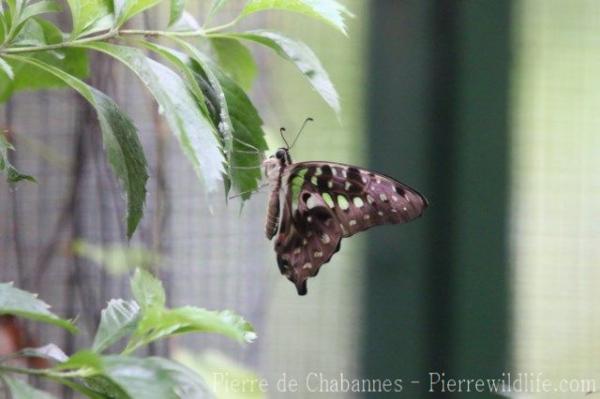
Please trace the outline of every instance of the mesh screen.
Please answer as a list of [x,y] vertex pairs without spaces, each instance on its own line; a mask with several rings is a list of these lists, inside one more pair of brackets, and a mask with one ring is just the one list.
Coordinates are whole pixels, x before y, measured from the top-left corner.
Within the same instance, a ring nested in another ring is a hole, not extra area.
[[[156,105],[131,72],[104,57],[93,56],[93,85],[110,95],[133,118],[141,136],[151,170],[145,216],[132,242],[162,253],[160,270],[171,306],[194,305],[214,309],[232,309],[252,322],[260,338],[253,344],[242,346],[214,336],[181,337],[149,348],[152,353],[165,354],[182,345],[196,352],[215,348],[254,369],[273,384],[285,373],[301,382],[300,391],[290,397],[314,397],[301,385],[309,371],[336,377],[341,372],[350,377],[357,373],[361,294],[360,275],[360,239],[346,240],[342,250],[317,278],[309,281],[309,295],[298,298],[294,286],[279,274],[271,244],[264,237],[266,195],[258,194],[241,209],[235,199],[225,206],[222,193],[210,199],[213,206],[210,210],[196,176],[157,111]],[[42,343],[56,342],[69,353],[92,342],[90,336],[98,322],[99,312],[109,298],[130,296],[126,276],[113,276],[94,263],[73,256],[70,249],[74,237],[99,245],[124,243],[124,206],[117,182],[106,164],[95,114],[76,94],[65,90],[42,92],[16,94],[0,113],[0,126],[10,129],[16,149],[12,162],[20,169],[36,177],[39,184],[21,184],[12,189],[1,179],[0,185],[0,280],[13,280],[17,286],[38,293],[57,313],[69,317],[78,315],[82,334],[73,337],[55,328],[29,326]],[[261,74],[251,93],[263,117],[273,149],[282,144],[276,133],[283,124],[293,133],[308,115],[317,121],[308,126],[292,154],[297,160],[324,159],[360,164],[366,151],[362,141],[364,44],[367,2],[351,0],[346,4],[361,17],[350,22],[350,39],[309,18],[273,13],[258,15],[243,24],[247,27],[270,27],[306,41],[320,57],[340,93],[344,110],[339,121],[295,69],[268,51],[255,50]],[[190,3],[202,13],[207,2]],[[231,2],[232,13],[243,2]],[[269,398],[284,395],[272,391]]]
[[515,2],[515,68],[513,115],[513,218],[512,239],[514,267],[514,364],[516,371],[541,373],[555,383],[565,379],[576,379],[570,393],[559,393],[556,397],[582,397],[584,392],[590,390],[581,379],[599,378],[598,360],[600,356],[600,297],[597,292],[600,281],[600,181],[597,176],[600,169],[600,114],[597,108],[600,104],[600,3],[593,1],[529,1]]

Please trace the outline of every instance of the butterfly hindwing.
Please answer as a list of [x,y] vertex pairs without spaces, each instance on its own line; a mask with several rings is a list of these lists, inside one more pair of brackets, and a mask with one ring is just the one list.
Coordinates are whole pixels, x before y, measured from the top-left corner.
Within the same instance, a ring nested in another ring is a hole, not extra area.
[[426,199],[415,190],[389,177],[363,169],[348,165],[328,162],[302,162],[287,166],[283,177],[284,201],[278,236],[275,247],[281,272],[296,284],[299,294],[306,294],[306,279],[316,275],[323,264],[328,262],[334,253],[339,250],[341,239],[377,225],[405,223],[421,215],[427,204]]

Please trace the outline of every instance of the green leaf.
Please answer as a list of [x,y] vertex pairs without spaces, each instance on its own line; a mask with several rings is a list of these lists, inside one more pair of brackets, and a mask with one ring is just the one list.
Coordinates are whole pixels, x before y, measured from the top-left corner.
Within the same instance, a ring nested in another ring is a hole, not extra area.
[[105,375],[118,385],[131,398],[158,399],[204,399],[210,396],[207,388],[201,377],[186,367],[167,359],[154,357],[142,358],[123,356],[108,356],[103,358]]
[[[52,74],[35,66],[5,57],[12,68],[15,76],[14,80],[0,79],[0,102],[6,101],[14,91],[21,90],[61,87],[68,86],[65,82]],[[54,66],[71,75],[81,78],[87,77],[89,73],[89,63],[85,49],[71,48],[53,50],[52,52],[40,52],[32,53],[30,57]],[[63,34],[55,25],[48,21],[40,18],[28,19],[25,25],[31,26],[37,36],[26,38],[25,42],[38,42],[44,44],[55,44],[63,42]]]
[[246,91],[250,90],[257,73],[257,67],[253,57],[249,50],[237,40],[225,38],[215,38],[210,40],[216,54],[218,62],[222,69],[226,72]]
[[35,182],[37,181],[31,176],[23,174],[13,167],[9,161],[8,154],[9,149],[14,151],[14,147],[10,144],[2,132],[0,132],[0,171],[6,174],[7,181],[10,183],[15,183],[24,180]]
[[26,4],[28,0],[6,0],[11,17],[16,20],[19,16],[21,13],[23,8]]
[[[1,12],[0,13],[0,44],[4,44],[5,43],[5,39],[7,39],[8,28],[6,20],[8,16]],[[2,1],[1,0],[0,1],[0,7],[2,3]]]
[[28,5],[23,11],[20,17],[20,22],[23,22],[30,18],[43,14],[48,13],[58,12],[62,10],[61,6],[56,1],[52,0],[44,0]]
[[201,88],[197,80],[194,72],[195,66],[193,63],[194,61],[186,55],[176,50],[166,47],[144,40],[140,40],[135,42],[141,46],[145,47],[161,56],[173,65],[184,75],[186,85],[195,98],[203,113],[207,116],[208,112],[205,102],[205,98]]
[[156,5],[163,0],[114,0],[116,20],[116,25],[120,26],[128,20],[134,16]]
[[[261,179],[261,174],[259,166],[262,160],[261,154],[267,147],[262,129],[262,122],[251,102],[240,87],[223,73],[219,69],[207,56],[187,42],[175,39],[192,57],[197,62],[195,70],[206,99],[210,105],[209,112],[214,124],[219,128],[226,152],[228,167],[228,175],[234,186],[244,193],[241,198],[248,199],[252,192],[257,186],[257,181]],[[230,179],[226,183],[226,193],[229,189]],[[232,112],[228,111],[231,105]]]
[[261,168],[258,166],[262,163],[264,151],[268,149],[262,127],[263,123],[257,111],[244,91],[230,78],[223,73],[217,70],[216,73],[223,91],[230,110],[229,116],[233,127],[233,147],[229,161],[230,167],[230,178],[233,186],[241,195],[243,200],[249,199],[253,191],[257,189],[258,185],[262,179]]
[[[108,381],[108,384],[104,384],[104,386],[108,385],[114,388],[110,391],[110,395],[107,393],[100,393],[96,390],[90,389],[87,385],[91,385],[91,381],[95,381],[95,376],[90,378],[86,378],[83,380],[86,385],[77,381],[77,382],[71,379],[65,378],[53,378],[55,381],[60,383],[83,395],[87,398],[92,399],[129,399],[123,391],[115,384],[110,381]],[[106,389],[100,392],[109,391]],[[107,380],[105,378],[102,380]]]
[[213,0],[211,6],[208,13],[207,12],[206,21],[208,21],[209,20],[229,2],[229,0]]
[[354,17],[342,4],[334,0],[249,0],[246,5],[241,14],[242,17],[261,11],[275,9],[300,13],[310,17],[316,18],[326,22],[333,26],[344,34],[346,34],[346,27],[344,17]]
[[100,324],[96,333],[92,347],[92,351],[101,352],[120,339],[130,334],[135,330],[141,314],[139,305],[134,301],[127,301],[120,299],[114,299],[109,301],[107,308],[102,310]]
[[149,312],[145,312],[124,352],[129,353],[142,346],[154,341],[172,336],[190,333],[217,333],[241,342],[251,343],[256,337],[252,325],[238,315],[229,310],[223,311],[210,311],[205,309],[189,306],[173,309],[156,310]]
[[[267,149],[262,128],[262,121],[251,102],[241,88],[237,86],[235,82],[216,69],[211,68],[210,73],[219,86],[211,86],[206,77],[199,76],[197,72],[199,67],[194,61],[185,55],[174,50],[145,41],[140,44],[164,57],[178,67],[186,77],[186,82],[201,104],[206,115],[210,114],[217,127],[224,122],[220,119],[225,115],[229,118],[229,125],[233,127],[230,131],[233,138],[231,145],[232,149],[228,158],[228,162],[232,167],[229,172],[229,177],[233,182],[233,186],[242,193],[242,199],[247,199],[251,196],[251,192],[257,188],[258,183],[261,179],[261,172],[259,168],[253,168],[262,162],[262,151]],[[220,112],[223,101],[227,107],[232,106],[232,112]],[[206,97],[198,84],[198,80],[202,82],[207,95]],[[208,110],[204,103],[205,100],[210,102],[212,112]],[[241,169],[235,168],[241,165]]]
[[49,73],[62,80],[86,98],[96,110],[103,135],[103,140],[108,160],[115,174],[121,182],[127,195],[127,234],[130,238],[137,226],[143,214],[143,208],[146,192],[145,185],[148,178],[147,163],[137,134],[137,130],[130,119],[120,111],[118,107],[109,97],[80,80],[53,66],[32,58],[11,56],[21,61],[33,65]]
[[9,79],[14,80],[14,73],[11,67],[4,59],[0,58],[0,68],[6,75]]
[[160,254],[141,246],[117,244],[112,244],[100,246],[81,240],[75,240],[72,246],[73,252],[80,257],[85,258],[105,267],[108,272],[114,275],[121,275],[135,269],[136,267],[147,268],[154,264],[160,263]]
[[88,34],[112,27],[114,22],[113,13],[113,0],[67,0],[71,11],[73,29],[71,35],[74,39],[84,34]]
[[[69,377],[55,378],[59,382],[67,386],[91,399],[106,399],[110,398],[119,399],[133,399],[115,382],[106,374],[105,359],[95,352],[88,350],[81,350],[72,355],[68,360],[54,367],[53,370]],[[81,385],[78,381],[82,381]]]
[[223,36],[231,37],[254,41],[270,48],[277,52],[280,56],[292,62],[303,74],[307,78],[314,88],[336,113],[340,113],[340,107],[338,95],[328,75],[315,54],[308,46],[301,42],[286,37],[278,33],[259,30],[236,34],[228,34]]
[[226,100],[225,95],[218,79],[211,69],[211,60],[203,52],[184,40],[177,38],[173,38],[192,58],[196,63],[195,65],[197,74],[197,78],[203,88],[203,92],[209,103],[213,105],[212,115],[216,117],[212,122],[215,123],[225,150],[227,160],[230,159],[233,146],[233,129]]
[[102,357],[89,351],[83,351],[76,354],[62,367],[56,368],[59,370],[70,369],[74,370],[74,376],[84,376],[85,390],[76,385],[72,388],[81,391],[90,397],[101,398],[130,399],[136,398],[153,399],[203,399],[209,397],[207,389],[201,377],[186,367],[166,359],[153,357],[140,358],[118,355],[106,356]]
[[43,391],[34,388],[25,382],[21,380],[11,377],[3,373],[0,377],[8,389],[10,393],[12,399],[52,399],[56,398],[52,395]]
[[77,376],[84,376],[97,374],[102,372],[103,368],[103,361],[100,355],[90,350],[85,349],[77,352],[68,358],[68,360],[54,367],[57,370],[78,370],[79,372]]
[[77,332],[77,328],[69,321],[60,318],[48,310],[49,306],[44,302],[40,300],[33,294],[14,287],[12,283],[0,283],[0,315],[5,314],[9,314],[19,316],[33,320],[51,324],[64,328],[73,333]]
[[107,53],[122,62],[135,72],[151,92],[160,106],[160,111],[165,117],[171,129],[176,135],[185,154],[191,162],[197,174],[202,180],[208,193],[215,192],[222,180],[223,164],[224,160],[214,128],[202,113],[194,97],[188,90],[186,83],[175,73],[170,69],[159,63],[148,58],[140,51],[133,48],[105,43],[89,43],[85,47]]
[[168,26],[170,27],[182,18],[184,10],[185,10],[185,0],[170,0],[170,13]]
[[185,31],[197,31],[201,29],[200,25],[193,15],[183,10],[181,17],[168,26],[170,31],[180,32]]
[[24,22],[18,31],[10,42],[12,47],[25,47],[40,46],[48,44],[43,28],[40,22],[36,19],[29,19]]
[[[201,376],[206,381],[212,382],[208,385],[216,398],[223,399],[261,399],[266,397],[265,392],[261,390],[259,377],[252,371],[235,362],[221,353],[213,351],[207,352],[197,355],[184,350],[177,350],[173,356],[175,360],[193,370]],[[232,389],[232,387],[244,387],[244,389]]]
[[19,351],[20,356],[42,358],[53,361],[58,362],[63,362],[68,360],[68,356],[63,352],[61,348],[56,345],[52,343],[41,347],[33,348],[25,348]]
[[166,295],[161,281],[155,277],[148,271],[138,268],[135,272],[131,280],[131,287],[133,295],[144,312],[152,308],[156,308],[163,309],[166,303]]

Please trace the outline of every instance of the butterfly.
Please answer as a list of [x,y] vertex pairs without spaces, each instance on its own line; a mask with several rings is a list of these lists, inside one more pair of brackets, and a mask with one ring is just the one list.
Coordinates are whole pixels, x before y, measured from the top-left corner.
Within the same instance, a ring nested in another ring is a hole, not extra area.
[[320,161],[301,162],[293,163],[289,153],[290,145],[280,148],[271,157],[264,160],[262,165],[270,188],[266,225],[266,236],[270,240],[277,235],[274,245],[280,272],[295,284],[298,294],[304,296],[307,292],[307,279],[317,275],[322,265],[328,262],[340,248],[342,238],[348,237],[377,225],[406,223],[422,215],[428,204],[427,199],[416,190],[392,178],[379,173],[355,166],[339,163]]

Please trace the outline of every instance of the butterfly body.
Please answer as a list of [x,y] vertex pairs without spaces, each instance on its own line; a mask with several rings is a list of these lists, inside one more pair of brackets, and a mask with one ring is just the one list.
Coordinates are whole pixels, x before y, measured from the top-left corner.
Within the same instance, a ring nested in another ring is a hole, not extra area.
[[420,216],[427,205],[425,197],[413,189],[387,176],[347,164],[319,161],[292,163],[287,148],[280,148],[275,155],[262,162],[271,192],[267,214],[266,233],[268,239],[272,239],[276,234],[275,247],[278,265],[282,274],[295,284],[299,295],[307,294],[306,280],[317,275],[320,268],[339,250],[342,238],[351,236],[376,225],[405,223]]

